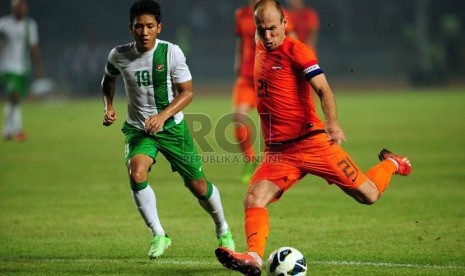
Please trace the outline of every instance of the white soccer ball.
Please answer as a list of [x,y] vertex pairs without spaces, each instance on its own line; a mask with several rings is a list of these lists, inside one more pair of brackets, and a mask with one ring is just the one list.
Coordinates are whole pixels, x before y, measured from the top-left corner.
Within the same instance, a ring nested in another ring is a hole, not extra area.
[[307,267],[306,261],[302,253],[296,249],[291,247],[280,247],[271,253],[267,261],[266,266],[267,271],[268,275],[275,276],[295,275],[302,276],[306,275]]

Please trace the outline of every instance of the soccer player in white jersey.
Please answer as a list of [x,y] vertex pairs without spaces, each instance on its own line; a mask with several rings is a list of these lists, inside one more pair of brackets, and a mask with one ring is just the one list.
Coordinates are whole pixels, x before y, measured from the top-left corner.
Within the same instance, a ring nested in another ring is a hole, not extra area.
[[38,45],[39,40],[37,24],[32,18],[26,16],[28,7],[26,0],[11,0],[12,14],[0,18],[0,71],[2,87],[6,96],[6,100],[3,112],[4,114],[4,121],[2,134],[4,139],[9,140],[22,141],[27,137],[23,131],[22,116],[20,101],[26,97],[28,90],[31,59],[33,63],[36,77],[40,77],[41,73],[40,57],[40,53]]
[[151,259],[161,257],[166,249],[170,247],[171,241],[160,222],[156,205],[156,197],[154,191],[148,181],[148,174],[160,151],[170,163],[173,171],[177,171],[183,179],[186,186],[213,219],[218,244],[234,249],[234,242],[223,212],[219,191],[215,186],[205,178],[201,162],[183,118],[182,109],[189,104],[193,97],[192,78],[183,53],[178,46],[156,38],[162,29],[160,5],[152,0],[139,0],[132,5],[130,11],[130,31],[134,39],[133,43],[118,46],[110,51],[102,82],[102,93],[104,104],[104,113],[103,124],[109,126],[118,119],[113,104],[116,77],[122,75],[128,102],[128,113],[122,129],[126,144],[125,157],[133,199],[144,221],[151,230],[153,237],[148,255]]

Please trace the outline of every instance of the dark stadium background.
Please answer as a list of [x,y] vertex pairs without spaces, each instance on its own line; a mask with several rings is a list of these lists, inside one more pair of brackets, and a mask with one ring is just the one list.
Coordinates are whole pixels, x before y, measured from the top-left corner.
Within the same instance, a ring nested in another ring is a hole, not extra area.
[[[439,85],[463,85],[465,71],[465,0],[413,0],[409,1],[393,0],[315,0],[305,2],[319,11],[321,24],[318,47],[320,63],[332,84],[356,89],[373,86],[388,86],[407,85],[416,86]],[[113,46],[131,41],[128,26],[128,9],[133,1],[95,0],[66,1],[56,0],[29,0],[29,14],[38,21],[45,72],[58,83],[60,93],[77,96],[97,95],[100,78],[108,52]],[[248,1],[178,0],[158,0],[162,7],[162,21],[164,25],[161,38],[181,45],[187,55],[196,86],[205,88],[230,87],[234,81],[233,66],[235,41],[234,30],[234,12],[237,7],[245,5]],[[4,0],[0,6],[0,15],[9,13],[10,0]]]

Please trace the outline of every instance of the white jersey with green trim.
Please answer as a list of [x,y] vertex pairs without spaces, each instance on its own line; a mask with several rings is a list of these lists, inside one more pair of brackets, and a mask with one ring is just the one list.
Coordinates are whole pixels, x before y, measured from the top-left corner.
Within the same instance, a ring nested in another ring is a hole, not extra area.
[[[181,49],[176,45],[166,41],[157,39],[154,48],[147,52],[139,52],[134,42],[129,44],[117,46],[110,51],[107,64],[105,68],[105,74],[112,76],[122,75],[124,80],[125,90],[128,101],[128,111],[126,121],[133,126],[143,130],[145,123],[145,119],[159,113],[170,104],[175,97],[174,83],[182,83],[191,80],[192,76],[186,63],[186,59]],[[165,122],[164,129],[174,124],[180,123],[184,117],[181,111]]]
[[27,17],[24,19],[19,21],[12,15],[8,15],[0,18],[0,43],[3,44],[3,48],[0,54],[0,72],[6,72],[18,74],[27,74],[30,69],[30,57],[29,46],[38,45],[39,39],[37,24],[33,19]]

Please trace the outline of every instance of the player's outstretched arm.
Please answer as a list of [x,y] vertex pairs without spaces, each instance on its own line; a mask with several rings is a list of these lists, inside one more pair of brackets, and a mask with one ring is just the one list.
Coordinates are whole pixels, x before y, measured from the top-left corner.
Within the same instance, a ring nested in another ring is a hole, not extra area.
[[337,116],[337,112],[334,94],[333,93],[328,83],[324,74],[320,74],[310,79],[310,83],[312,87],[319,97],[320,99],[323,114],[325,118],[325,121],[330,141],[340,144],[345,141],[345,137],[343,132],[338,123]]
[[117,114],[113,108],[113,100],[115,92],[116,78],[116,77],[105,74],[104,75],[101,84],[101,90],[104,106],[104,112],[103,125],[105,126],[109,126],[114,123],[117,119]]

